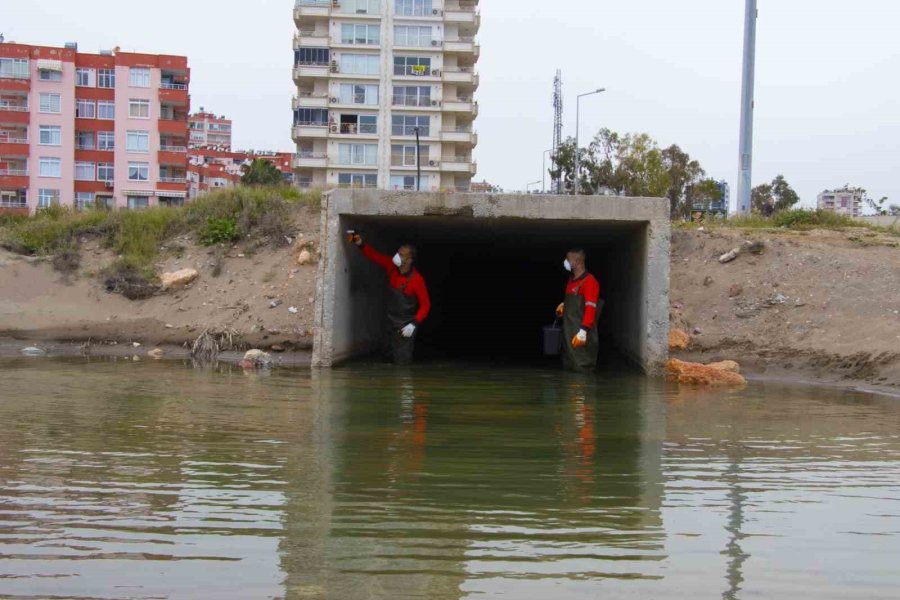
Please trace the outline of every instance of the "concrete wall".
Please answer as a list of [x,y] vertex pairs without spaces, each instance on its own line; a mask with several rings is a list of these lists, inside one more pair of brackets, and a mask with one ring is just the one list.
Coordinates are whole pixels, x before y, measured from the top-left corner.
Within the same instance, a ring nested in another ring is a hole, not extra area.
[[[426,194],[356,190],[337,190],[327,195],[323,204],[321,230],[322,256],[319,269],[313,365],[328,368],[360,354],[378,349],[383,332],[385,281],[382,271],[358,255],[358,251],[344,241],[345,229],[362,229],[381,252],[390,253],[412,234],[421,248],[431,243],[446,248],[448,240],[458,245],[460,255],[477,240],[505,238],[505,255],[519,247],[524,261],[536,252],[544,255],[560,248],[559,264],[566,246],[585,239],[594,249],[588,263],[599,272],[607,306],[604,321],[609,329],[608,333],[620,351],[648,372],[657,372],[668,355],[668,339],[670,228],[668,203],[664,199],[638,198],[463,194]],[[458,257],[446,253],[431,260],[445,263]]]

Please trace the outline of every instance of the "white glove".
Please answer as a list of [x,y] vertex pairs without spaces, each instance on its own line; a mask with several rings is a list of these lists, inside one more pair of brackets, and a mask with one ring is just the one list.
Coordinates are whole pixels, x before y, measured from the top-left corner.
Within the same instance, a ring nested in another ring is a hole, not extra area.
[[585,330],[581,329],[576,336],[577,340],[582,343],[586,343],[587,341],[587,333]]
[[401,329],[401,335],[406,338],[412,338],[416,330],[415,324],[411,323]]

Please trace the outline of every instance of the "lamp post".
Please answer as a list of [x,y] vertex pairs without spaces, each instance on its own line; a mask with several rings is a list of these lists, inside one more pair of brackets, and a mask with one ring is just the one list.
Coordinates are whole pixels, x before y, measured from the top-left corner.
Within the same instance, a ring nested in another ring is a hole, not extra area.
[[417,169],[416,186],[416,190],[417,192],[421,191],[421,171],[420,148],[420,129],[417,125],[415,128],[416,142],[416,165]]
[[542,161],[542,193],[546,193],[546,176],[547,172],[546,165],[546,161],[547,155],[554,150],[550,149],[543,152]]
[[577,196],[580,192],[580,182],[579,171],[580,167],[579,152],[579,140],[580,118],[580,99],[583,97],[599,94],[606,91],[605,87],[597,89],[597,90],[583,94],[577,96],[576,103],[576,126],[575,153],[574,194]]
[[526,186],[526,194],[530,193],[529,190],[530,187],[534,185],[537,185],[542,183],[542,181],[534,181],[536,182],[528,183]]

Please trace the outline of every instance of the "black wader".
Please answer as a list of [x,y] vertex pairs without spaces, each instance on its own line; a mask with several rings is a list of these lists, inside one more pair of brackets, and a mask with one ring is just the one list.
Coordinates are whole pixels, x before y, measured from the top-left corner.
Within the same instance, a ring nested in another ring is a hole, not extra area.
[[597,318],[587,336],[587,345],[576,349],[572,345],[572,340],[580,331],[585,312],[585,298],[577,293],[583,283],[577,287],[574,294],[566,294],[564,305],[563,332],[563,365],[567,370],[579,372],[590,372],[596,369],[599,350],[599,344]]
[[[406,283],[399,289],[390,288],[387,303],[387,327],[385,348],[388,359],[399,365],[410,365],[413,361],[415,339],[418,328],[411,338],[404,338],[401,331],[407,324],[414,323],[419,307],[419,301],[415,295],[407,296],[404,292]],[[413,275],[411,270],[409,276]]]

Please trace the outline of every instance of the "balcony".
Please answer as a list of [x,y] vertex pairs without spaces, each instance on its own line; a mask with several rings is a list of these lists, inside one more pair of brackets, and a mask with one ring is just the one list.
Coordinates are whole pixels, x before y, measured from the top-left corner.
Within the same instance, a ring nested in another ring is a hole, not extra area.
[[475,41],[474,37],[461,37],[454,40],[445,40],[443,46],[445,52],[457,54],[466,54],[474,56],[477,59],[480,54],[480,47]]
[[158,153],[158,161],[160,164],[173,165],[187,165],[187,158],[186,149],[177,149],[171,150],[168,148],[178,148],[176,147],[163,146]]
[[354,123],[341,123],[337,132],[341,135],[346,135],[364,137],[364,136],[373,137],[377,137],[377,125],[375,124],[365,123],[361,125]]
[[449,68],[442,71],[442,78],[445,83],[454,83],[469,84],[477,88],[479,81],[478,75],[473,69],[465,67],[461,68]]
[[474,5],[454,5],[446,4],[444,11],[444,22],[464,25],[472,25],[476,29],[480,28],[481,18],[480,13]]
[[475,147],[477,144],[477,134],[467,127],[461,127],[459,128],[453,128],[443,129],[441,132],[441,142],[464,144]]
[[187,104],[189,100],[188,89],[188,85],[184,83],[170,82],[162,82],[160,86],[159,95],[160,101],[172,104],[183,105]]
[[450,112],[470,114],[477,117],[478,111],[478,104],[472,98],[464,97],[458,97],[460,98],[445,99],[442,104],[442,110],[445,112]]
[[11,102],[7,100],[0,100],[0,121],[12,124],[28,124],[30,120],[29,108],[27,102]]
[[328,108],[329,98],[327,93],[323,93],[301,92],[299,96],[293,98],[292,106],[294,110],[297,110],[305,108]]
[[0,135],[0,156],[22,156],[27,157],[29,154],[29,142],[26,136],[6,136]]
[[25,168],[17,167],[12,168],[0,169],[0,187],[5,188],[29,188],[29,171]]
[[159,133],[178,134],[182,137],[187,137],[188,122],[186,117],[183,119],[179,119],[171,118],[173,119],[161,118],[159,120]]
[[407,108],[419,110],[422,109],[437,109],[441,106],[439,101],[428,96],[410,95],[399,94],[392,97],[392,105],[394,108],[401,109]]
[[326,48],[330,46],[330,36],[328,31],[319,31],[308,29],[298,31],[294,36],[293,41],[293,46],[295,50],[305,47]]
[[295,169],[312,168],[327,168],[327,154],[323,153],[309,152],[303,151],[294,158],[293,166]]
[[329,126],[325,123],[303,122],[294,125],[292,134],[294,141],[304,138],[327,138],[329,134]]
[[477,171],[477,165],[472,162],[470,158],[462,157],[446,157],[441,160],[440,166],[441,170],[446,172],[467,174],[474,175]]
[[4,77],[0,78],[0,91],[5,92],[29,92],[31,88],[30,79],[30,74],[19,77]]
[[331,0],[296,0],[294,11],[294,18],[299,28],[301,23],[311,20],[326,18],[330,16],[334,2]]
[[326,64],[314,63],[298,63],[293,70],[293,77],[296,83],[297,82],[304,78],[329,78],[331,74],[331,65],[327,63]]

